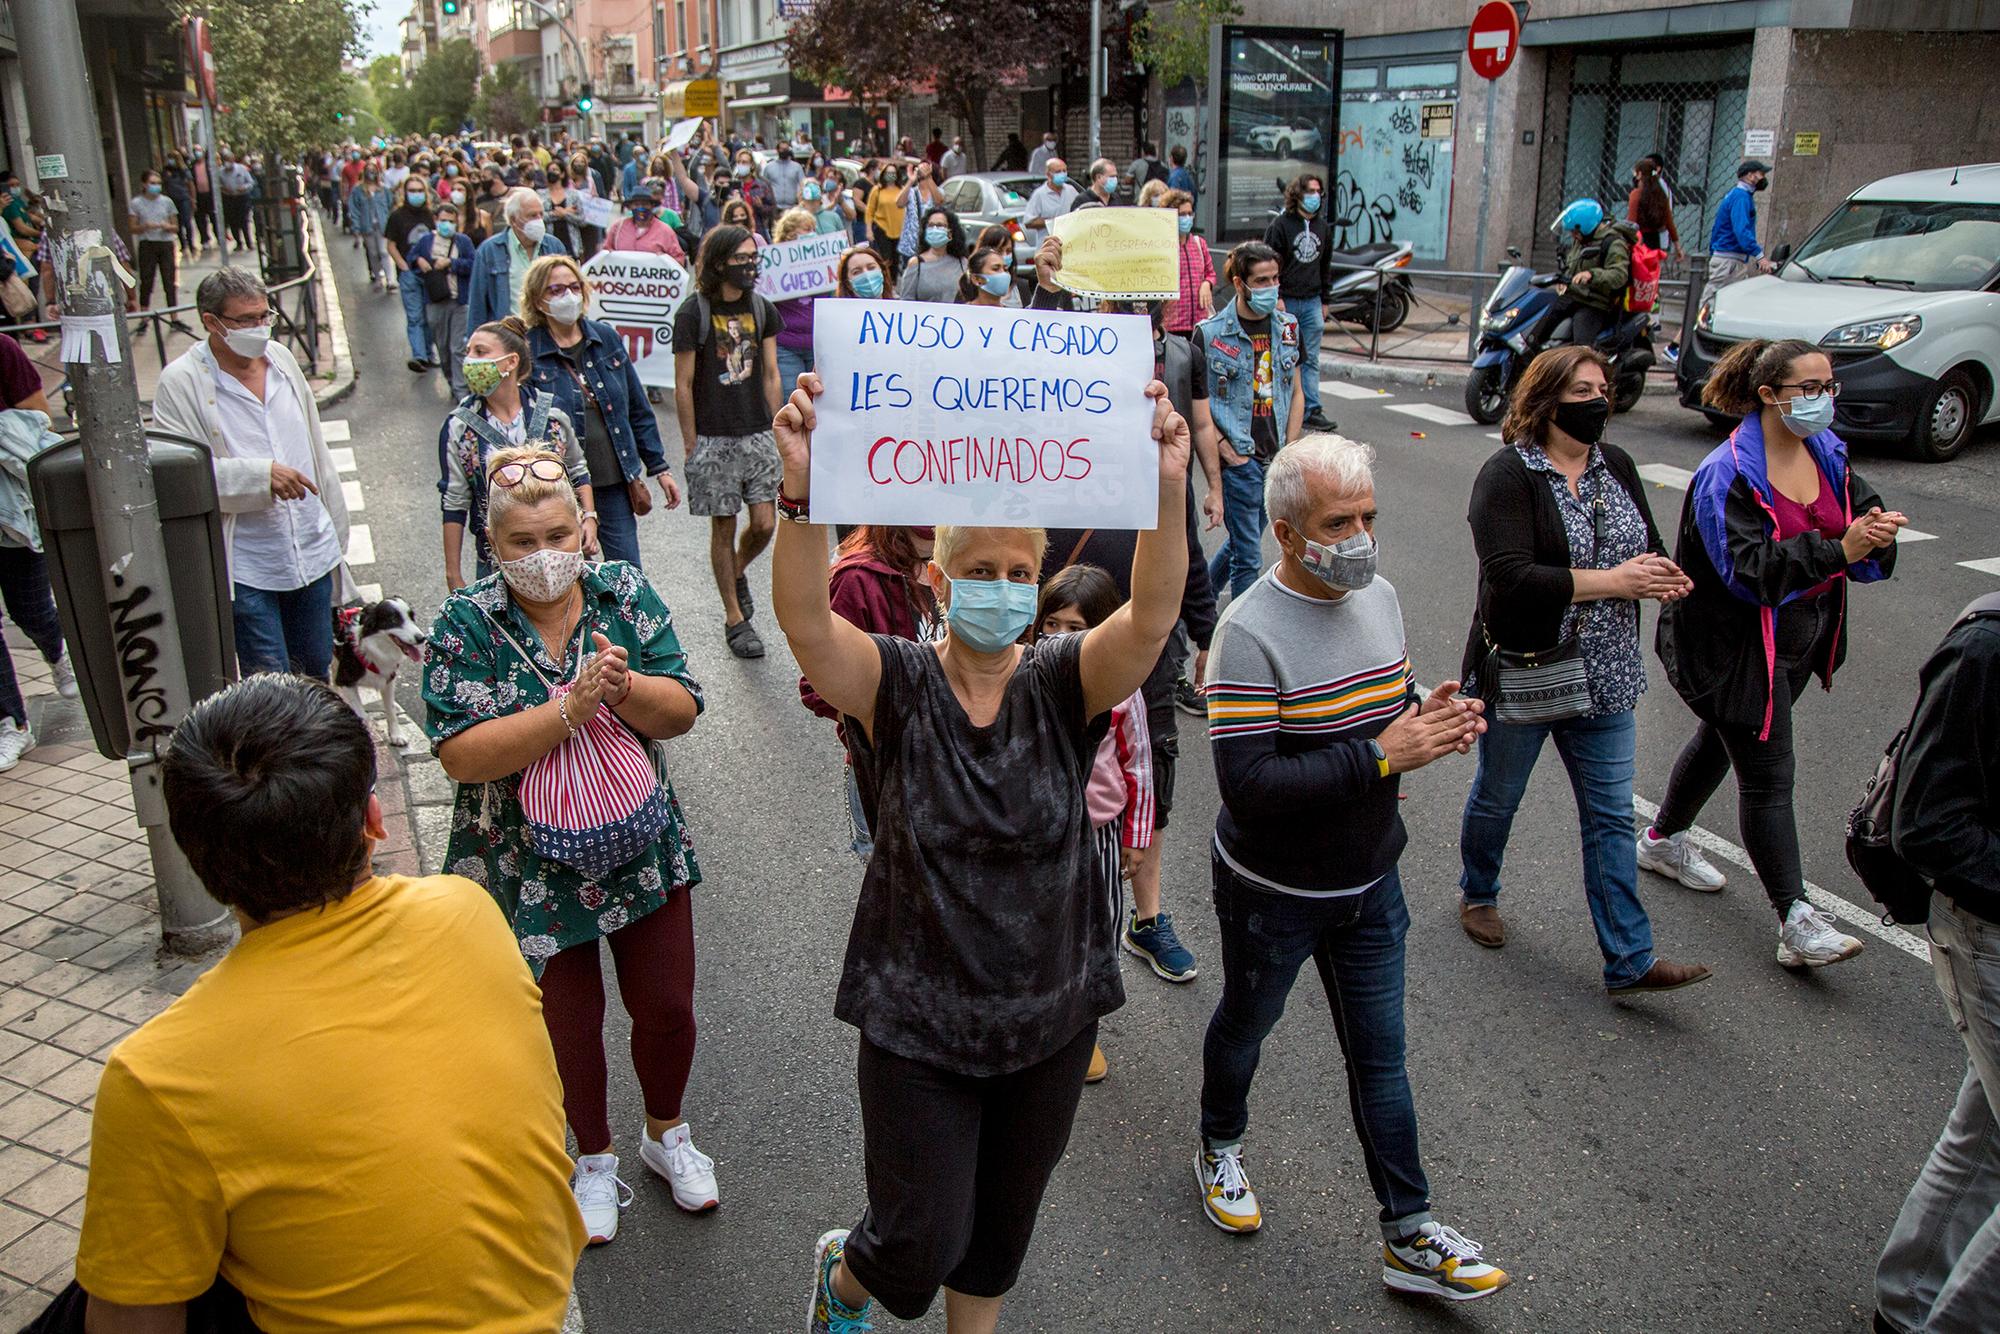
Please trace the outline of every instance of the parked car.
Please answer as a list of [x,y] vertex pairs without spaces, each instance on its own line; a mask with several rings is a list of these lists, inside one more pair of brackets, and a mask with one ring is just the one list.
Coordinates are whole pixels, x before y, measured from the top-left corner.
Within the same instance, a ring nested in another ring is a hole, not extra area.
[[1268,152],[1280,159],[1317,154],[1322,147],[1323,139],[1320,129],[1308,123],[1280,121],[1274,124],[1255,127],[1249,131],[1247,138],[1250,147],[1258,151]]
[[1022,172],[982,172],[964,174],[947,179],[941,186],[944,203],[957,213],[966,228],[970,243],[985,226],[996,224],[1007,226],[1014,239],[1015,272],[1017,279],[1032,283],[1034,246],[1019,223],[1030,193],[1043,183],[1043,178]]
[[1709,291],[1701,300],[1687,345],[1681,348],[1676,380],[1682,405],[1699,409],[1701,390],[1714,363],[1731,345],[1746,338],[1800,338],[1826,350],[1841,385],[1834,428],[1846,439],[1900,442],[1918,458],[1941,462],[1959,454],[1980,426],[2000,416],[2000,162],[1905,173],[1873,182],[1844,200],[1798,247],[1776,246],[1777,271]]

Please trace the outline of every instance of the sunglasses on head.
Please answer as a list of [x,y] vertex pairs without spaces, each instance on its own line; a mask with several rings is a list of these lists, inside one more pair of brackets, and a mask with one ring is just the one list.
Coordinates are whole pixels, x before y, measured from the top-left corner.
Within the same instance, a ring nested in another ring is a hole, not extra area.
[[503,465],[493,472],[490,479],[494,484],[509,488],[516,487],[530,476],[545,482],[564,481],[566,474],[563,464],[553,459],[537,459],[525,462],[511,462]]

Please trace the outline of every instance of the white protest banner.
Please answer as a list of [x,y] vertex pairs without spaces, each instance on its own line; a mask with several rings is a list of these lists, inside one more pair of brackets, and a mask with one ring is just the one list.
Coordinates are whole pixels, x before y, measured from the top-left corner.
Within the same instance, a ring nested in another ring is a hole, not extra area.
[[608,230],[614,223],[616,216],[616,207],[611,200],[593,195],[577,194],[576,200],[583,225]]
[[690,117],[676,123],[665,140],[665,150],[669,152],[678,152],[684,149],[693,138],[702,124],[702,117]]
[[1085,314],[824,297],[814,304],[814,364],[824,383],[813,441],[810,512],[818,523],[1154,528],[1158,504],[1158,446],[1151,436],[1152,405],[1143,392],[1154,371],[1151,326],[1142,316]]
[[1178,234],[1174,212],[1158,208],[1114,207],[1082,210],[1050,219],[1048,231],[1062,244],[1062,266],[1054,276],[1059,287],[1086,298],[1133,299],[1173,299],[1179,297]]
[[837,286],[836,262],[840,254],[854,243],[844,229],[764,246],[759,253],[760,267],[756,290],[770,300],[779,301],[833,291]]
[[582,266],[592,288],[590,316],[613,326],[621,336],[644,384],[671,387],[674,383],[672,328],[675,313],[694,288],[685,268],[668,256],[626,251],[600,251]]

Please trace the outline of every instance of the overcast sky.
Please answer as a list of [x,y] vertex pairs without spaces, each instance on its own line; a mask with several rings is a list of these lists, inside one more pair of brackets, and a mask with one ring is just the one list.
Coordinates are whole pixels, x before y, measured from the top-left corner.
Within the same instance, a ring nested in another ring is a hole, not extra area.
[[409,0],[373,0],[373,8],[363,19],[364,63],[379,55],[396,53],[400,48],[400,26],[402,18],[409,12]]

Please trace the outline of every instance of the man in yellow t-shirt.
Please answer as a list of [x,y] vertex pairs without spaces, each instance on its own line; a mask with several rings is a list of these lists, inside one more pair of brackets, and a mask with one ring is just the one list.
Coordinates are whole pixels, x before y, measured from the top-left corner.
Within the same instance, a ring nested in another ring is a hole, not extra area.
[[187,1302],[206,1318],[222,1296],[268,1334],[355,1329],[553,1332],[562,1324],[585,1231],[570,1189],[560,1088],[534,982],[491,896],[461,877],[378,877],[369,872],[370,845],[385,836],[367,727],[323,682],[263,674],[202,702],[174,734],[163,770],[171,830],[210,893],[238,915],[243,939],[181,998],[115,1048],[100,1084],[92,1127],[92,1159],[76,1274],[93,1332],[178,1327]]

